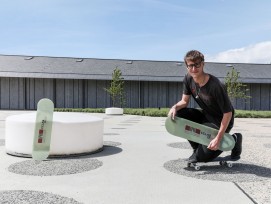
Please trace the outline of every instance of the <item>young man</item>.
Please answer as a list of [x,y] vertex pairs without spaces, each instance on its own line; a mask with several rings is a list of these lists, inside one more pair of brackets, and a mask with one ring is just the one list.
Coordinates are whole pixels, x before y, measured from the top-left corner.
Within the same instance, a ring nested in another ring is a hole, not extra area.
[[[219,156],[223,152],[218,149],[221,140],[225,132],[229,132],[233,126],[234,120],[234,110],[231,103],[224,86],[215,76],[204,72],[204,55],[196,50],[191,50],[185,55],[184,60],[188,72],[184,78],[183,83],[183,93],[181,101],[180,101],[171,108],[168,114],[174,120],[175,115],[189,120],[215,128],[219,130],[217,136],[212,140],[208,146],[206,146],[190,141],[189,142],[193,149],[193,153],[189,158],[189,162],[208,162]],[[235,160],[239,160],[242,149],[242,135],[239,133],[232,134],[237,142],[231,153],[231,158]],[[202,110],[187,108],[191,95]]]

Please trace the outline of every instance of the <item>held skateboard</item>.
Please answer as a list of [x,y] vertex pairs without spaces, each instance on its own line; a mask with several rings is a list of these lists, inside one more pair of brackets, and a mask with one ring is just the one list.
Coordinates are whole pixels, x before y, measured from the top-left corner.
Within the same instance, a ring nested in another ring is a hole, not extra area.
[[38,161],[44,160],[49,156],[51,137],[52,125],[53,115],[54,105],[52,101],[48,99],[44,98],[46,99],[41,99],[38,103],[37,107],[36,118],[35,128],[33,145],[32,154],[32,158],[35,160],[40,160]]
[[[176,136],[181,137],[186,139],[203,145],[208,146],[211,140],[213,140],[216,136],[218,132],[216,129],[196,123],[182,118],[177,117],[173,120],[169,117],[168,117],[165,122],[165,126],[167,131],[171,134]],[[233,136],[228,133],[225,133],[220,143],[220,145],[218,149],[222,151],[228,151],[232,150],[235,144],[235,140],[234,140]]]
[[224,156],[226,157],[218,157],[213,160],[209,162],[189,162],[187,163],[187,167],[194,167],[194,169],[198,171],[199,169],[200,171],[200,165],[199,167],[198,163],[204,163],[217,162],[222,166],[226,166],[230,168],[232,167],[234,162],[238,161],[240,159],[236,159],[234,160],[230,158],[232,157],[228,156]]

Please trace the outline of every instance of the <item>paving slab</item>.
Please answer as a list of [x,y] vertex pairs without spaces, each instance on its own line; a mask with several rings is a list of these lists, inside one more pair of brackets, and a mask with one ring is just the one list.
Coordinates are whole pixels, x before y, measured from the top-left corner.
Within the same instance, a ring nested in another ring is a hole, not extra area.
[[271,193],[271,159],[266,155],[271,155],[271,135],[270,131],[271,119],[236,119],[234,128],[232,132],[243,132],[244,140],[242,159],[235,165],[231,169],[217,165],[206,164],[198,171],[188,169],[184,160],[191,155],[191,149],[186,140],[171,135],[166,132],[164,124],[166,118],[130,115],[116,116],[95,113],[87,113],[104,119],[104,149],[99,153],[77,157],[69,158],[50,159],[37,164],[32,159],[12,156],[6,154],[4,144],[5,118],[10,115],[23,113],[27,111],[0,111],[0,202],[13,203],[58,203],[113,204],[164,203],[219,203],[223,204],[234,203],[271,203],[270,197]]

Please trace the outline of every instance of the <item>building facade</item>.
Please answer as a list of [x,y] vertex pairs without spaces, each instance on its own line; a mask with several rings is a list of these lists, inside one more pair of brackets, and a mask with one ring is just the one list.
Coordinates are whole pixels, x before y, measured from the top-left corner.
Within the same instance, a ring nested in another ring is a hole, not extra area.
[[[121,70],[125,81],[125,87],[126,103],[125,107],[130,108],[157,108],[170,107],[177,102],[181,98],[183,86],[182,82],[183,78],[186,73],[186,67],[182,62],[168,61],[126,60],[104,59],[96,59],[86,58],[82,59],[74,58],[40,57],[0,55],[0,109],[13,110],[32,110],[36,109],[37,102],[42,98],[48,98],[52,100],[57,108],[105,108],[111,106],[111,102],[110,97],[103,88],[109,88],[113,70],[117,67]],[[222,81],[233,66],[240,74],[240,79],[242,83],[246,84],[248,89],[247,93],[251,98],[246,101],[242,99],[232,100],[236,109],[249,110],[270,110],[271,90],[270,84],[271,80],[271,76],[270,72],[271,68],[271,64],[235,64],[217,63],[205,62],[205,71],[217,77]],[[191,107],[197,107],[197,104],[192,100],[190,104]]]

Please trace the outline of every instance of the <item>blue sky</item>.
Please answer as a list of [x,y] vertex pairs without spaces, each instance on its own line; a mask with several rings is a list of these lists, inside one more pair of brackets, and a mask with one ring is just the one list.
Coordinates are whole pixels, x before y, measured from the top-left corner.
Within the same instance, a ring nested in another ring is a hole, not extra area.
[[24,0],[0,0],[0,23],[1,27],[0,38],[0,54],[42,56],[69,57],[103,58],[108,59],[120,59],[176,61],[182,60],[184,55],[188,50],[197,49],[204,53],[207,61],[230,62],[271,63],[271,0],[154,0]]

